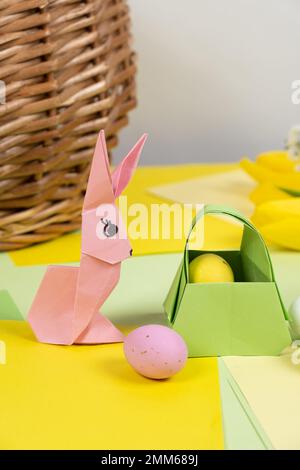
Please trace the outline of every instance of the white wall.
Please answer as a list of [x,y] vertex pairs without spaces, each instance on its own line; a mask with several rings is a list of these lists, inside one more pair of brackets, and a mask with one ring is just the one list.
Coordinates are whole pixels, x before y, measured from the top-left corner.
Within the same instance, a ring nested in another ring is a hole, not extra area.
[[130,113],[130,126],[121,132],[120,146],[114,153],[116,163],[144,130],[151,135],[142,158],[141,164],[164,164],[181,162],[233,161],[246,154],[253,156],[258,152],[273,148],[281,148],[290,126],[300,122],[300,106],[291,103],[291,82],[300,78],[300,0],[129,0],[133,20],[134,46],[138,53],[138,92],[139,102],[138,109]]

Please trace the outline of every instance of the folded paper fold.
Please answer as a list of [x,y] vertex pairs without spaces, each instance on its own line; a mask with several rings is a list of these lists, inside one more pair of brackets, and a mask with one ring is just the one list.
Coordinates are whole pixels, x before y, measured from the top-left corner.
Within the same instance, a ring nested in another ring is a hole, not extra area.
[[61,266],[49,266],[38,290],[28,315],[28,320],[38,340],[42,342],[65,345],[119,342],[123,340],[123,335],[109,320],[99,313],[99,310],[118,282],[120,274],[121,262],[131,255],[131,247],[115,201],[130,180],[136,167],[147,135],[142,136],[117,169],[117,173],[111,177],[105,140],[104,131],[101,131],[98,137],[92,162],[82,213],[82,239],[80,263],[79,267]]
[[206,214],[225,214],[233,217],[244,224],[244,230],[240,250],[217,251],[230,265],[234,272],[235,283],[189,283],[189,262],[204,251],[190,250],[187,241],[183,259],[172,284],[164,305],[170,324],[183,336],[187,343],[190,357],[205,356],[250,355],[278,355],[291,341],[287,323],[287,315],[275,279],[271,261],[267,248],[261,236],[250,222],[234,210],[218,206],[205,206],[197,215],[192,224],[190,234],[199,220]]

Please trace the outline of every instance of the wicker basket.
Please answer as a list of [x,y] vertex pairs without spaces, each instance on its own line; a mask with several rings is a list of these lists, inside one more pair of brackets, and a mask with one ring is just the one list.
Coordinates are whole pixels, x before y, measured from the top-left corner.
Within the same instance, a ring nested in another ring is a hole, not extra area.
[[134,57],[130,47],[129,14],[126,0],[0,0],[0,78],[6,92],[0,107],[0,250],[9,250],[52,239],[63,233],[80,228],[82,200],[86,184],[93,150],[98,132],[101,128],[105,129],[109,149],[117,143],[116,132],[127,123],[127,112],[135,106]]

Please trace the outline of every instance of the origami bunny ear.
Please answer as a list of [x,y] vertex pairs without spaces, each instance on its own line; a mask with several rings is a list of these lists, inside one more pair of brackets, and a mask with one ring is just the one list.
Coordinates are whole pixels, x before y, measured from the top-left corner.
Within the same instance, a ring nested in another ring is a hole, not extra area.
[[104,131],[102,129],[98,136],[91,167],[86,193],[83,205],[83,211],[96,208],[103,203],[113,203],[115,198],[112,187],[112,181],[110,171],[107,151]]
[[119,196],[128,184],[137,166],[139,158],[145,142],[147,138],[147,134],[144,134],[139,140],[133,148],[118,166],[117,166],[112,175],[112,184],[115,197],[116,198]]

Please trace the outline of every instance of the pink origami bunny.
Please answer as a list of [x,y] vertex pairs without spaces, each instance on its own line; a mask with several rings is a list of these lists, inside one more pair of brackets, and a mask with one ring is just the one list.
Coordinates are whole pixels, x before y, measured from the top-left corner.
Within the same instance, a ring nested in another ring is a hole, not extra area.
[[82,235],[80,267],[60,266],[49,266],[38,290],[28,315],[28,320],[38,340],[45,343],[67,345],[74,344],[90,344],[119,342],[123,341],[123,334],[105,317],[99,313],[99,309],[110,294],[118,282],[120,274],[121,261],[133,254],[117,208],[114,201],[126,187],[134,172],[147,136],[143,135],[134,147],[114,171],[112,175],[110,173],[104,131],[101,131],[98,137],[91,167],[82,213]]

